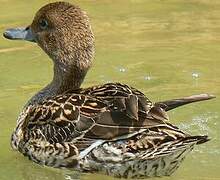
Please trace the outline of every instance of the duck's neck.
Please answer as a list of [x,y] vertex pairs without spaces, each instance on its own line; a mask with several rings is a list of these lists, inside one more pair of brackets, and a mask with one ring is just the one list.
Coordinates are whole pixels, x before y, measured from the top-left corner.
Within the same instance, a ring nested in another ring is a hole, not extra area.
[[69,65],[65,66],[61,64],[55,64],[54,67],[54,74],[52,82],[46,87],[53,91],[53,95],[56,95],[61,94],[66,91],[80,88],[81,85],[86,75],[88,68],[83,67],[79,65],[75,65],[73,66]]
[[81,67],[77,66],[65,66],[61,64],[55,63],[54,66],[54,73],[53,80],[45,87],[36,94],[30,99],[26,105],[27,106],[31,104],[37,104],[41,102],[49,97],[55,96],[63,93],[68,90],[79,89],[84,79],[87,72],[87,68],[86,70]]

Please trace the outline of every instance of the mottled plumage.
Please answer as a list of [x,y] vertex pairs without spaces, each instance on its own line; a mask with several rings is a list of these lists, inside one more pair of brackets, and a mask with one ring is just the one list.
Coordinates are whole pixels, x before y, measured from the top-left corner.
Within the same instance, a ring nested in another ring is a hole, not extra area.
[[11,142],[13,149],[17,150],[35,162],[44,165],[59,167],[73,168],[82,171],[87,171],[91,172],[96,171],[118,177],[128,177],[137,178],[151,176],[157,176],[170,175],[177,169],[187,153],[193,149],[194,145],[203,143],[209,140],[207,136],[192,136],[183,132],[175,126],[169,123],[167,111],[182,105],[194,102],[213,98],[212,95],[204,94],[161,102],[153,103],[142,93],[136,89],[127,85],[118,83],[110,83],[83,89],[79,89],[87,72],[91,65],[94,48],[94,41],[92,32],[86,14],[77,7],[68,3],[60,2],[55,2],[47,5],[40,9],[35,17],[31,26],[24,29],[10,29],[5,32],[4,36],[9,39],[22,39],[35,42],[53,59],[54,65],[54,77],[51,83],[30,99],[19,116],[16,128],[12,135]]
[[[12,137],[12,146],[38,163],[55,167],[72,167],[84,171],[101,171],[107,174],[119,177],[130,177],[153,176],[170,175],[177,169],[187,153],[193,149],[194,145],[208,141],[207,136],[191,136],[183,132],[176,127],[167,122],[167,114],[159,105],[155,105],[139,91],[126,85],[115,83],[110,83],[100,86],[95,86],[90,88],[68,91],[63,94],[48,98],[44,101],[36,105],[31,105],[24,109],[25,116],[20,117],[17,128]],[[200,95],[204,100],[212,97],[205,95]],[[167,107],[164,103],[159,103],[162,107],[162,104]]]

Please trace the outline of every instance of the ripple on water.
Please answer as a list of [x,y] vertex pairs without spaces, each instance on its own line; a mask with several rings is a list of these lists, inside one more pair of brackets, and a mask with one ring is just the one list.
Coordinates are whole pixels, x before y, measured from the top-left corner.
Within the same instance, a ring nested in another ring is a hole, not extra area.
[[[216,124],[216,120],[214,123],[213,120],[213,119],[217,119],[219,118],[217,113],[206,113],[208,114],[204,114],[193,117],[193,118],[191,122],[186,124],[187,123],[181,123],[180,122],[179,127],[184,130],[189,131],[192,133],[204,133],[208,135],[209,134],[213,133],[213,129],[209,127],[212,126],[209,124]],[[213,122],[210,122],[211,121]]]
[[194,150],[194,153],[203,153],[216,154],[220,154],[220,145],[219,141],[220,135],[216,127],[218,127],[220,126],[219,121],[220,116],[216,113],[207,113],[205,114],[193,117],[192,121],[188,123],[181,123],[177,126],[182,130],[188,132],[193,135],[207,135],[209,136],[211,140],[209,146],[209,148],[206,147],[208,146],[200,146],[200,148]]

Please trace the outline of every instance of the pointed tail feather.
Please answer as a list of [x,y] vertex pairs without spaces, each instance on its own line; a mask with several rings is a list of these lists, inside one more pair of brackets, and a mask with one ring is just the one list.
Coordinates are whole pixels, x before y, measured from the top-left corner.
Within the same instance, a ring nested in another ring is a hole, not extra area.
[[155,105],[159,106],[165,110],[166,111],[168,111],[178,107],[181,106],[191,103],[201,101],[207,100],[215,98],[215,96],[214,95],[204,94],[201,94],[197,95],[193,95],[191,96],[178,99],[169,100],[155,103]]
[[208,136],[206,135],[199,135],[197,136],[193,136],[185,137],[184,141],[187,142],[187,141],[191,142],[189,141],[194,141],[195,143],[195,140],[197,145],[202,144],[209,141],[210,140]]

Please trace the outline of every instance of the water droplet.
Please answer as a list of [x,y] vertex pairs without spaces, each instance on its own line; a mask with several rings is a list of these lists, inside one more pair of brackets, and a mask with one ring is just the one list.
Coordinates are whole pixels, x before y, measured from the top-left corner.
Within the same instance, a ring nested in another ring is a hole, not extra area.
[[120,73],[121,72],[125,72],[126,70],[127,69],[120,67],[122,68],[119,68]]
[[199,78],[199,73],[195,72],[193,72],[192,75],[193,78]]
[[144,76],[144,80],[151,80],[151,77],[149,76]]

